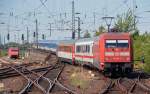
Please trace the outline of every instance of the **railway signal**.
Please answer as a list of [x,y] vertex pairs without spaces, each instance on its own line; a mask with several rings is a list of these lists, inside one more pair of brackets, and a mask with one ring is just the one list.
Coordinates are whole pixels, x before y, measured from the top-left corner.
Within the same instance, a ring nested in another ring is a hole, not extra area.
[[33,31],[33,37],[35,43],[35,41],[36,33],[34,32]]
[[36,35],[34,31],[33,35],[34,39]]
[[44,40],[45,39],[45,35],[43,33],[42,35],[42,39]]
[[49,33],[51,38],[52,33],[52,24],[54,23],[48,23],[49,25],[49,29],[47,29],[51,31]]
[[10,34],[8,32],[7,37],[8,42],[10,39]]
[[22,34],[22,38],[21,38],[23,42],[24,40],[24,34]]

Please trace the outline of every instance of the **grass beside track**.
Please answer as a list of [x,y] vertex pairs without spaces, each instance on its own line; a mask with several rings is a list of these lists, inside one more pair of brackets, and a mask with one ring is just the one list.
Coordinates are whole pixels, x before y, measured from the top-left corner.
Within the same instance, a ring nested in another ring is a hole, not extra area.
[[7,56],[7,49],[1,49],[0,53],[0,57]]
[[89,78],[91,77],[89,73],[88,75],[87,71],[86,73],[82,67],[81,68],[77,67],[78,68],[74,68],[70,76],[70,80],[69,78],[71,85],[72,85],[83,90],[83,91],[87,88],[89,84],[91,79]]

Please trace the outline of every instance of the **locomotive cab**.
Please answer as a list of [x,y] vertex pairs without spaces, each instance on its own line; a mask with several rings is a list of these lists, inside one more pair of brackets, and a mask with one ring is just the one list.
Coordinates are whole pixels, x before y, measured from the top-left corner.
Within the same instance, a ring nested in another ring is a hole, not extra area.
[[117,37],[117,33],[116,35],[112,35],[112,36],[108,38],[108,37],[104,39],[104,64],[105,62],[104,67],[104,72],[109,72],[113,73],[115,72],[120,73],[118,72],[123,73],[121,72],[125,73],[129,73],[131,72],[133,68],[132,57],[132,46],[130,36],[127,34],[123,34]]

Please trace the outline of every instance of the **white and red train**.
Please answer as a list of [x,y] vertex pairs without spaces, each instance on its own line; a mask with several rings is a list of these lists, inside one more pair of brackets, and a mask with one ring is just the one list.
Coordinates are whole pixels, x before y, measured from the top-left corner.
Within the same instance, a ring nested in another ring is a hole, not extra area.
[[111,32],[113,33],[104,33],[99,36],[95,38],[84,39],[65,41],[61,41],[58,45],[57,51],[57,55],[60,61],[70,62],[72,64],[80,63],[81,64],[88,64],[92,65],[105,73],[110,73],[119,72],[128,73],[132,72],[133,68],[133,53],[132,44],[132,40],[129,33],[115,33]]

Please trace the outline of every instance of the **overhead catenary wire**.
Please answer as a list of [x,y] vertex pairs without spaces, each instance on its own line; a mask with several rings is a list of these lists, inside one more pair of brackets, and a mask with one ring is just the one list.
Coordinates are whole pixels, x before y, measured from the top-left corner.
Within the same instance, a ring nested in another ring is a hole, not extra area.
[[[125,1],[121,2],[121,4],[119,4],[116,8],[112,10],[109,14],[113,14],[111,13],[115,14],[115,13],[118,14],[118,12],[121,8],[125,7],[125,5],[127,5],[128,1],[129,0],[123,0]],[[127,6],[127,7],[128,7],[129,6]],[[116,13],[116,12],[117,12],[117,13]]]
[[45,8],[48,12],[50,14],[52,13],[50,11],[42,0],[40,0],[41,3]]
[[[42,21],[39,20],[40,24],[40,28],[39,29],[45,24],[47,24],[49,22],[54,22],[54,19],[57,20],[55,26],[57,23],[59,29],[61,27],[59,26],[61,22],[58,21],[59,19],[60,14],[64,15],[63,16],[62,18],[66,20],[70,20],[69,16],[71,13],[64,12],[64,14],[62,13],[54,12],[50,12],[50,10],[48,4],[49,3],[45,3],[49,0],[40,0],[40,4],[41,2],[40,6],[38,1],[39,9],[38,6],[36,10],[36,8],[31,9],[29,12],[25,12],[22,14],[15,15],[18,16],[18,20],[18,27],[22,27],[21,28],[25,26],[26,25],[33,25],[33,21],[34,23],[33,18],[34,20],[33,14],[34,12],[37,13],[40,11],[42,11],[42,14],[34,14],[41,19],[43,19],[40,16],[48,18],[49,16],[48,22]],[[95,16],[96,23],[94,20],[93,22],[94,17],[93,14],[93,10],[91,14],[91,11],[90,13],[86,13],[86,16],[84,19],[84,17],[82,17],[83,16],[85,16],[84,14],[85,14],[85,13],[82,13],[81,12],[81,19],[82,19],[84,24],[82,25],[83,29],[87,29],[86,28],[88,29],[90,27],[91,29],[93,25],[92,23],[95,22],[94,24],[95,24],[97,29],[98,25],[99,25],[102,23],[98,20],[101,20],[101,14],[97,14],[97,12],[95,13],[96,17]],[[123,4],[128,4],[126,3],[130,0],[123,0],[121,4],[115,7],[113,10],[116,10],[112,12],[119,12],[119,10],[124,8],[126,6]],[[67,27],[70,23],[66,23],[68,24],[62,23],[66,25],[63,25],[63,27]],[[26,19],[29,14],[32,15],[28,18],[30,19]],[[19,23],[21,23],[22,20],[23,22],[23,24],[20,24]],[[44,13],[42,9],[45,8],[44,11]],[[67,18],[65,18],[65,15],[67,15]],[[14,15],[12,18],[13,18],[16,16]],[[11,25],[10,23],[10,28],[13,24]],[[26,1],[28,0],[23,0]],[[147,18],[142,18],[145,19]],[[14,25],[13,27],[15,27]],[[47,28],[46,26],[45,28]]]

